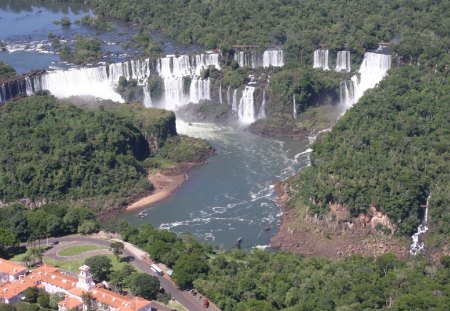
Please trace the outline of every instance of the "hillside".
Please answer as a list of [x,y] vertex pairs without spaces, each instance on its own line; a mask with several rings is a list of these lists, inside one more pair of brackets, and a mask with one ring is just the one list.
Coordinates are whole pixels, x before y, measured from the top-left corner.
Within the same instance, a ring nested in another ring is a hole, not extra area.
[[[147,169],[152,166],[152,158],[156,156],[165,157],[158,154],[159,148],[163,146],[167,139],[178,139],[175,126],[175,117],[172,112],[156,109],[145,109],[139,106],[105,106],[95,109],[83,109],[47,96],[33,96],[11,101],[0,108],[0,201],[6,203],[25,199],[26,205],[38,205],[48,201],[77,201],[79,205],[90,206],[97,211],[114,209],[140,194],[151,191],[152,186],[147,179]],[[191,146],[198,152],[209,152],[208,145],[203,143],[198,151],[197,145],[187,142],[187,150]],[[172,152],[166,148],[165,153],[171,154]]]
[[[407,67],[391,71],[388,78],[380,83],[379,87],[369,92],[351,109],[340,119],[331,132],[326,134],[312,146],[311,166],[289,180],[286,188],[290,199],[286,203],[287,208],[296,209],[301,216],[294,221],[299,228],[307,226],[306,215],[319,215],[319,218],[326,219],[326,215],[334,214],[334,222],[344,223],[349,222],[355,225],[372,226],[371,230],[386,234],[395,233],[408,236],[415,232],[423,214],[427,199],[430,195],[429,224],[430,230],[433,234],[429,237],[436,244],[447,239],[450,233],[450,190],[449,147],[450,135],[449,76],[442,74],[425,74],[416,68]],[[381,221],[371,222],[370,218],[379,212],[389,217]],[[370,219],[362,220],[361,215],[367,215]]]

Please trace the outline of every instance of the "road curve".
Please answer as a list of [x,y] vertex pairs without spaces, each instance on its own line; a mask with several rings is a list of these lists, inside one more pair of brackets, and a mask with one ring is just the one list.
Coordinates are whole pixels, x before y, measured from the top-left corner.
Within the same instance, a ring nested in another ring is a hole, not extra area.
[[[145,273],[149,274],[158,278],[161,286],[166,292],[170,293],[171,297],[179,302],[190,311],[203,311],[207,310],[220,311],[220,309],[211,303],[208,309],[204,308],[202,304],[202,300],[197,299],[188,292],[178,289],[177,286],[165,278],[154,273],[151,269],[149,263],[139,256],[134,256],[135,251],[130,252],[129,248],[125,247],[123,254],[126,256],[130,256],[134,258],[130,263],[139,270]],[[71,235],[62,237],[48,239],[49,243],[57,242],[58,243],[44,253],[45,255],[52,259],[59,260],[73,260],[87,258],[83,254],[67,257],[57,255],[57,252],[62,249],[75,245],[83,245],[92,244],[106,246],[108,246],[114,241],[86,236]],[[102,249],[104,250],[96,250],[87,252],[89,256],[100,254],[106,251],[111,251]]]

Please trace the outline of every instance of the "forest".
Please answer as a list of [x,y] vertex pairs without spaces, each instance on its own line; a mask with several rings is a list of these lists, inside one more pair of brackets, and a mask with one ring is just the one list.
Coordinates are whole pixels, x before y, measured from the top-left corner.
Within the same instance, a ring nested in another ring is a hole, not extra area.
[[[51,201],[64,202],[77,201],[80,206],[89,206],[97,212],[107,206],[106,201],[112,206],[123,205],[126,199],[152,190],[152,186],[147,179],[147,170],[155,165],[153,158],[168,158],[174,149],[184,151],[184,155],[172,159],[173,163],[203,159],[210,152],[208,144],[200,140],[188,139],[177,136],[174,113],[158,109],[149,109],[136,105],[106,105],[91,109],[83,109],[49,96],[36,95],[25,98],[11,101],[0,107],[0,126],[2,134],[0,138],[0,199],[5,203],[24,199],[39,205]],[[162,148],[169,137],[171,142],[167,147]],[[157,153],[161,147],[164,153]]]
[[232,310],[371,310],[377,309],[404,310],[447,310],[450,299],[450,256],[443,256],[437,263],[420,256],[406,262],[399,260],[391,252],[377,258],[357,256],[352,256],[334,261],[318,258],[307,258],[289,253],[254,250],[247,252],[236,249],[223,252],[210,245],[201,245],[189,234],[176,235],[172,232],[156,229],[149,225],[143,225],[138,229],[126,223],[122,223],[119,230],[123,239],[139,246],[148,252],[152,258],[167,265],[173,269],[175,282],[182,288],[189,288],[193,286],[216,303],[223,311]]
[[308,206],[312,214],[322,214],[328,212],[328,202],[343,202],[354,216],[369,212],[369,208],[373,205],[387,214],[398,227],[398,232],[409,236],[415,231],[419,221],[419,207],[426,204],[428,198],[431,194],[429,211],[431,232],[448,237],[450,233],[450,187],[449,150],[450,132],[449,106],[450,98],[449,77],[445,74],[425,74],[416,68],[408,66],[394,71],[375,89],[369,92],[337,122],[332,132],[326,134],[312,146],[314,150],[311,156],[311,166],[289,181],[296,193],[292,190],[289,206],[304,208]]

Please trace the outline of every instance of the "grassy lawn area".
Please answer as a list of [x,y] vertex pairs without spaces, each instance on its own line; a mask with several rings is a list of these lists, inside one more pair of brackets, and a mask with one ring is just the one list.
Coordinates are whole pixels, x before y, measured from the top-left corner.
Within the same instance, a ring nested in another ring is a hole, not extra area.
[[23,260],[24,255],[25,257],[25,253],[21,253],[23,254],[18,254],[8,260],[15,262],[22,262]]
[[189,311],[186,308],[177,301],[171,301],[171,303],[170,301],[168,305],[167,303],[167,307],[171,309],[174,309],[178,311]]
[[[77,260],[71,261],[60,261],[51,259],[47,257],[44,257],[44,262],[51,265],[58,266],[63,270],[68,271],[74,273],[78,273],[79,271],[79,267],[83,265],[84,263],[84,259]],[[116,270],[120,269],[127,263],[125,262],[119,262],[114,255],[110,254],[106,255],[102,255],[102,256],[106,256],[111,259],[111,261],[113,268],[111,269]]]
[[103,249],[108,249],[108,247],[107,246],[97,245],[91,244],[93,245],[80,245],[68,247],[61,250],[56,254],[59,256],[73,256],[81,254],[85,252],[94,250]]

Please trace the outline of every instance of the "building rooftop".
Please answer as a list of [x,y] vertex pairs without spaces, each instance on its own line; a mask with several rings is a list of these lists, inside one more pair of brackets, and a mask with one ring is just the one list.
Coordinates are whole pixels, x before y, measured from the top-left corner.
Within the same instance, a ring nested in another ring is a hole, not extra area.
[[27,268],[17,263],[3,259],[0,258],[0,272],[3,272],[12,275],[14,275],[20,272],[24,272],[28,269]]

